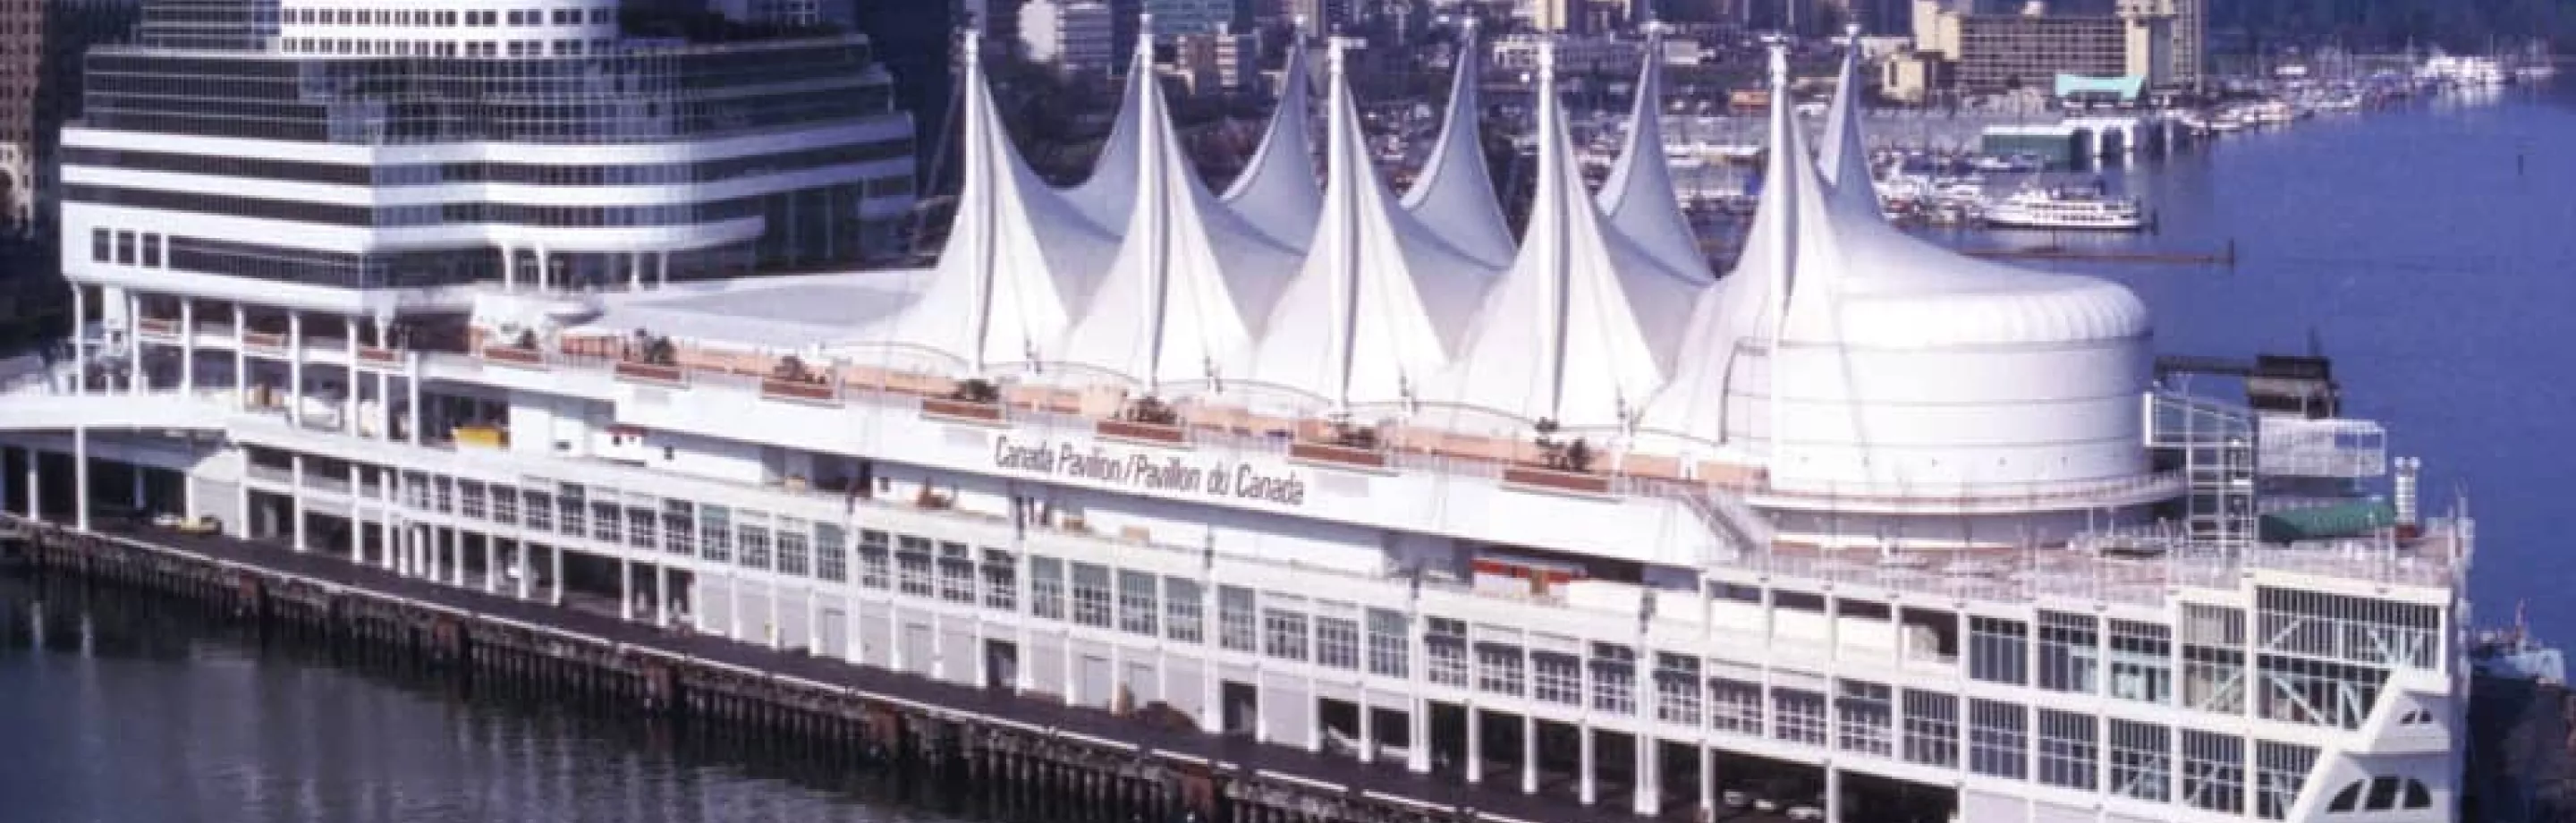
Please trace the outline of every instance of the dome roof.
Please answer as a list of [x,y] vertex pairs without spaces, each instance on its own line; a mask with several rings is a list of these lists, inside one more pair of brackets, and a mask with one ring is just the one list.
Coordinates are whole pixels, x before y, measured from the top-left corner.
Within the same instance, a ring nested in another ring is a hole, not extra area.
[[[1919,348],[2040,345],[2139,338],[2150,334],[2150,319],[2145,304],[2124,286],[2096,278],[2028,271],[1955,254],[1873,219],[1836,221],[1835,259],[1804,261],[1811,266],[1838,266],[1842,272],[1820,275],[1838,281],[1836,341],[1844,345],[1881,348]],[[1813,327],[1793,322],[1784,331],[1787,339],[1812,342]]]

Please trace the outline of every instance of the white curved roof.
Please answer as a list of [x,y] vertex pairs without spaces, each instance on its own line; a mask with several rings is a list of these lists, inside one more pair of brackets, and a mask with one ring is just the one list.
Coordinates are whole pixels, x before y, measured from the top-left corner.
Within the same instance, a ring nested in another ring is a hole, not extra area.
[[1858,72],[1860,52],[1858,25],[1849,25],[1846,29],[1849,44],[1840,71],[1835,98],[1828,112],[1824,132],[1818,148],[1818,167],[1837,207],[1875,215],[1881,213],[1861,128],[1863,88]]
[[1071,324],[1116,249],[1116,242],[1036,177],[1019,156],[1002,124],[989,90],[974,38],[966,39],[967,78],[964,85],[963,182],[948,240],[917,301],[861,340],[924,350],[954,361],[967,373],[980,375],[1001,364],[1016,364],[1044,358]]
[[1605,179],[1598,196],[1612,228],[1667,269],[1704,281],[1710,278],[1707,259],[1698,246],[1696,234],[1681,210],[1665,151],[1660,116],[1662,98],[1660,25],[1650,34],[1637,85],[1625,144]]
[[1276,110],[1253,157],[1221,198],[1248,224],[1282,245],[1301,246],[1311,239],[1322,205],[1322,191],[1316,178],[1310,119],[1308,70],[1302,36],[1292,38],[1284,65],[1284,78]]
[[1698,286],[1684,276],[1667,270],[1606,227],[1581,178],[1553,80],[1553,43],[1542,43],[1539,54],[1537,190],[1520,251],[1483,304],[1460,365],[1447,374],[1433,399],[1447,405],[1470,408],[1531,422],[1551,418],[1568,430],[1625,428],[1662,383],[1686,328]]
[[1471,20],[1461,39],[1443,129],[1421,172],[1401,201],[1404,208],[1458,251],[1494,266],[1502,266],[1512,259],[1515,247],[1491,179],[1481,140],[1481,106],[1479,102],[1480,49]]
[[1109,133],[1104,139],[1090,174],[1082,182],[1064,190],[1064,199],[1073,204],[1096,225],[1113,231],[1124,225],[1136,196],[1139,170],[1137,146],[1146,115],[1143,109],[1143,90],[1155,84],[1151,52],[1151,38],[1143,38],[1138,51],[1132,58],[1120,109]]
[[1099,289],[1060,347],[1064,364],[1118,377],[1156,391],[1163,385],[1220,378],[1221,366],[1250,348],[1296,265],[1296,254],[1246,225],[1206,190],[1177,141],[1158,82],[1137,86],[1141,127],[1138,131],[1136,197],[1114,258],[1101,276]]
[[1399,404],[1411,399],[1428,377],[1447,367],[1460,346],[1478,300],[1493,275],[1491,269],[1454,251],[1398,206],[1373,168],[1337,47],[1332,56],[1327,123],[1328,175],[1321,220],[1301,269],[1267,325],[1268,332],[1232,379],[1292,391],[1338,410],[1357,405]]

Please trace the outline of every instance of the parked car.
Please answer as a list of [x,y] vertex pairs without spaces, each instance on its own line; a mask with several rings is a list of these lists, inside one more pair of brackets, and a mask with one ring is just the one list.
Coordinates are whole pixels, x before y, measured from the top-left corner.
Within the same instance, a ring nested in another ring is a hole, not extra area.
[[1813,805],[1800,804],[1789,808],[1786,814],[1790,820],[1805,823],[1812,823],[1816,821],[1821,821],[1826,817],[1823,809]]
[[1727,790],[1721,794],[1721,801],[1726,807],[1734,809],[1742,809],[1752,804],[1753,800],[1752,796],[1743,790]]
[[194,518],[185,519],[174,527],[177,531],[187,534],[196,535],[210,535],[220,533],[223,525],[219,519],[210,515],[201,515]]

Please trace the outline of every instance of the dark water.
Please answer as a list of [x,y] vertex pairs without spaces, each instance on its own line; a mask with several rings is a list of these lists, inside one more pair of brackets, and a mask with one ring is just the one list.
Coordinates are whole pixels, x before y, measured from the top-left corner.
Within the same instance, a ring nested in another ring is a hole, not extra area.
[[[2576,644],[2576,566],[2561,562],[2576,484],[2576,349],[2565,321],[2576,308],[2576,94],[2570,84],[2546,93],[2515,92],[2479,105],[2434,105],[2305,123],[2281,132],[2241,135],[2125,176],[2164,218],[2160,234],[2124,239],[1975,235],[1957,241],[1982,244],[2089,243],[2207,253],[2234,241],[2242,259],[2234,269],[2103,268],[2138,289],[2157,311],[2162,350],[2229,355],[2305,349],[2312,330],[2335,357],[2356,414],[2385,419],[2399,452],[2426,458],[2428,497],[2465,490],[2482,522],[2476,586],[2487,622],[2508,619],[2514,601],[2528,598],[2537,629]],[[463,698],[438,685],[262,646],[153,601],[92,598],[0,578],[7,644],[0,647],[0,821],[499,821],[898,820],[939,818],[890,803],[877,782],[800,763],[795,756],[679,738],[602,713],[535,702]],[[41,610],[42,645],[28,641]]]
[[810,754],[760,749],[747,740],[708,740],[618,717],[612,709],[501,695],[466,696],[442,681],[363,661],[333,660],[301,643],[263,643],[245,630],[210,627],[213,622],[165,599],[58,583],[41,588],[25,578],[0,575],[0,820],[11,823],[320,822],[335,823],[582,821],[649,823],[728,821],[900,823],[957,819],[922,810],[887,775],[853,767],[826,767]]

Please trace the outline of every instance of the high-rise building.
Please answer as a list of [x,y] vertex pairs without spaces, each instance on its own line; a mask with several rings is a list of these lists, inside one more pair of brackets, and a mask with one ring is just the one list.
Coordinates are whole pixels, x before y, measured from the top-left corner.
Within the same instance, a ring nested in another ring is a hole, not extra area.
[[1062,73],[1107,72],[1116,65],[1113,37],[1114,28],[1110,8],[1095,0],[1029,0],[1020,10],[1020,35],[1024,52],[1030,61],[1052,66]]
[[38,231],[52,211],[55,191],[54,144],[60,125],[80,112],[80,56],[91,44],[126,37],[136,24],[140,9],[136,0],[0,0],[0,236]]
[[[914,200],[913,119],[897,107],[869,40],[855,33],[711,42],[625,40],[615,6],[591,0],[533,0],[517,8],[428,8],[394,0],[285,0],[271,42],[210,49],[220,38],[191,39],[198,47],[106,46],[89,51],[84,122],[63,128],[64,203],[61,224],[67,278],[118,288],[271,295],[359,315],[437,303],[436,289],[473,282],[615,286],[859,263],[900,254],[897,231]],[[151,9],[146,20],[170,20],[169,9]]]
[[2120,13],[2132,16],[2160,16],[2169,18],[2170,36],[2169,61],[2166,71],[2168,83],[2197,89],[2205,78],[2204,64],[2206,44],[2206,0],[2120,0]]
[[1167,44],[1184,35],[1206,35],[1214,31],[1218,25],[1235,26],[1238,22],[1238,3],[1234,0],[1145,0],[1143,10],[1152,16],[1153,35],[1158,42]]
[[[2048,89],[2060,73],[2098,78],[2133,77],[2150,87],[2171,81],[2171,17],[2126,11],[2110,14],[2052,14],[2044,4],[2032,4],[2017,12],[1987,13],[1968,11],[1972,6],[1935,0],[1915,0],[1913,60],[1929,59],[1932,54],[1948,64],[1948,71],[1924,73],[1947,76],[1960,91],[1991,93],[2017,88]],[[1917,89],[1899,89],[1898,97],[1913,96]]]
[[1353,27],[1358,25],[1364,9],[1363,0],[1287,0],[1287,12],[1293,18],[1301,18],[1306,21],[1307,32],[1330,33],[1339,28]]

